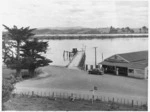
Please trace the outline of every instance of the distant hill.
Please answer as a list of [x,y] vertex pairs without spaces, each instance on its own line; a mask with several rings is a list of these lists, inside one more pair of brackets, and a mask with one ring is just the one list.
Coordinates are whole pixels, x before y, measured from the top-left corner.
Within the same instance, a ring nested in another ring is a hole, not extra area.
[[110,33],[115,34],[126,34],[130,33],[128,34],[139,33],[148,33],[148,28],[144,26],[145,27],[139,28],[128,28],[130,27],[122,28],[107,27],[105,28],[90,28],[74,27],[63,27],[47,28],[41,28],[34,31],[35,34],[112,34]]
[[[123,28],[115,28],[111,26],[112,27],[100,28],[91,28],[75,27],[53,27],[55,28],[50,27],[44,28],[40,28],[36,29],[33,33],[35,33],[37,35],[48,35],[46,34],[50,35],[53,34],[51,35],[64,34],[79,34],[77,35],[84,34],[148,34],[148,28],[144,26],[140,28],[131,28],[127,27]],[[7,32],[3,32],[3,36],[4,38],[7,34]]]

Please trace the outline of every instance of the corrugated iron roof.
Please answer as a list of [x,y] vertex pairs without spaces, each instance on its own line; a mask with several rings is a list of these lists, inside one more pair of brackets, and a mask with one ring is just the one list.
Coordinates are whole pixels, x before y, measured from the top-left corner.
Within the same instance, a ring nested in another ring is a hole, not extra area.
[[148,65],[148,51],[141,51],[137,52],[132,52],[128,53],[118,54],[116,54],[120,56],[129,62],[124,63],[126,62],[109,61],[109,58],[106,59],[102,62],[100,64],[112,66],[116,66],[125,67],[137,69],[143,69],[147,67]]
[[144,69],[149,65],[145,64],[141,64],[137,63],[139,64],[135,63],[118,63],[112,62],[102,61],[104,62],[99,63],[103,65],[113,66],[124,67],[138,69]]
[[134,62],[144,60],[148,60],[148,51],[141,51],[137,52],[131,52],[129,53],[117,54],[130,62]]

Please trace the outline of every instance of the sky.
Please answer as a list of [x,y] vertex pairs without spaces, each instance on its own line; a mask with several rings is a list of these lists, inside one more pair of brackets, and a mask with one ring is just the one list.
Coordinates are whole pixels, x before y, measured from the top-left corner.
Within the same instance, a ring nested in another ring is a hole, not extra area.
[[3,0],[2,9],[1,16],[2,14],[2,23],[10,27],[14,25],[18,26],[19,27],[25,27],[29,26],[33,28],[59,27],[84,27],[97,28],[114,26],[115,27],[126,27],[128,26],[132,28],[138,28],[144,26],[148,26],[148,1],[144,0],[137,0],[139,1],[133,0],[102,0],[49,0]]

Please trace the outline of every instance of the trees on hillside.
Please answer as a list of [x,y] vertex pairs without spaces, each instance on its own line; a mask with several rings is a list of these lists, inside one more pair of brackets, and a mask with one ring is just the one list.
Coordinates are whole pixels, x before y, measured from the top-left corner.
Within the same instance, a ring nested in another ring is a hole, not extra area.
[[115,28],[111,26],[110,29],[109,33],[113,34],[122,33],[134,33],[134,30],[129,27],[121,28]]
[[113,27],[111,25],[109,33],[114,34],[118,33],[117,32],[117,30]]
[[145,26],[143,26],[142,29],[144,33],[148,33],[148,28]]

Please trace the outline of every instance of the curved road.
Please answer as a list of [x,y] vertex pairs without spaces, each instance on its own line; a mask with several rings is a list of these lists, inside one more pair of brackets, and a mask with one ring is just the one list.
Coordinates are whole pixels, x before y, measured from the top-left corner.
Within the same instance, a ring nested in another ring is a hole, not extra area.
[[45,73],[35,78],[27,80],[25,80],[16,84],[16,92],[25,92],[32,91],[39,92],[40,94],[41,91],[47,93],[54,91],[72,93],[72,92],[78,94],[86,94],[91,95],[91,91],[89,90],[92,90],[95,85],[98,89],[95,93],[96,95],[108,97],[113,98],[111,97],[120,98],[124,98],[130,100],[134,99],[140,101],[144,103],[147,102],[147,98],[148,82],[147,80],[137,79],[126,77],[116,76],[112,75],[108,75],[106,74],[101,76],[99,75],[89,75],[87,72],[79,70],[72,69],[68,69],[64,67],[48,66],[47,67],[43,67],[42,69]]

